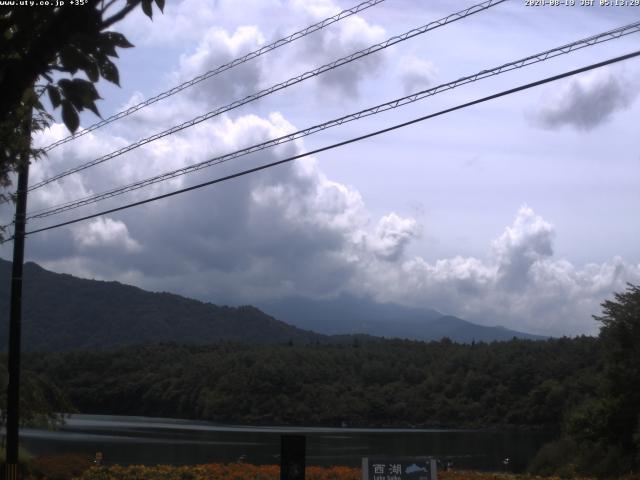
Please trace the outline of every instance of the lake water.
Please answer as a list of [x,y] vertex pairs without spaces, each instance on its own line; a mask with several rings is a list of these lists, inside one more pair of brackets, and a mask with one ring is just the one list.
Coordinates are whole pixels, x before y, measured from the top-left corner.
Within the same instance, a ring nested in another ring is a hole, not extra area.
[[[132,464],[194,464],[237,461],[241,456],[247,463],[264,464],[279,464],[280,438],[283,434],[305,435],[307,444],[307,465],[327,466],[332,465],[360,466],[362,456],[434,456],[440,459],[452,461],[455,468],[519,472],[523,471],[540,446],[553,438],[553,431],[501,431],[469,430],[322,428],[310,427],[262,427],[217,425],[204,422],[158,418],[91,415],[72,415],[60,430],[48,431],[29,429],[21,430],[21,441],[28,451],[37,455],[76,452],[93,456],[98,451],[103,453],[105,463]],[[507,467],[502,463],[506,457],[510,459]]]

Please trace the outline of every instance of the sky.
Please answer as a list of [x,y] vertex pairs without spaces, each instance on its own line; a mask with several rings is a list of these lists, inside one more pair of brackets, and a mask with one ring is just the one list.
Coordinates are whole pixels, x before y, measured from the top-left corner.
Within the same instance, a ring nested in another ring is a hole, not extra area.
[[[640,108],[637,85],[640,60],[634,59],[447,114],[385,134],[185,194],[27,237],[26,258],[51,270],[99,280],[118,281],[154,291],[166,291],[220,304],[249,304],[296,295],[319,299],[346,294],[417,307],[428,307],[486,325],[498,325],[544,335],[597,334],[600,302],[625,289],[626,282],[640,283],[640,221],[640,147],[637,130]],[[524,0],[510,0],[233,110],[30,193],[29,211],[36,211],[221,155],[639,20],[640,7],[527,6]],[[136,11],[114,27],[136,46],[119,52],[120,88],[103,82],[97,87],[103,97],[98,106],[104,118],[271,42],[357,4],[346,0],[173,0],[151,20]],[[477,3],[466,1],[386,0],[372,8],[228,71],[57,148],[31,166],[31,184],[352,53]],[[404,107],[353,122],[71,212],[29,222],[28,231],[192,185],[345,140],[520,85],[634,51],[640,38],[637,33],[444,92]],[[59,121],[33,139],[36,145],[47,145],[69,134]],[[84,128],[99,120],[89,112],[80,119]],[[11,221],[11,208],[2,207],[0,220]],[[2,246],[0,256],[11,259],[11,244]]]

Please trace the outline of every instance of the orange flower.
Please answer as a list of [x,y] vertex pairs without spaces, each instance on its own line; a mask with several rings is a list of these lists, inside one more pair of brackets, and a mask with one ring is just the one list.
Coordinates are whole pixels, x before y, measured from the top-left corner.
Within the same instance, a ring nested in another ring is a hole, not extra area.
[[[78,480],[127,480],[131,479],[142,480],[280,480],[280,467],[276,465],[255,465],[244,463],[220,464],[213,464],[190,466],[125,466],[95,467],[90,469],[80,476]],[[307,467],[306,476],[307,480],[359,480],[361,474],[358,468],[334,466],[335,467]]]

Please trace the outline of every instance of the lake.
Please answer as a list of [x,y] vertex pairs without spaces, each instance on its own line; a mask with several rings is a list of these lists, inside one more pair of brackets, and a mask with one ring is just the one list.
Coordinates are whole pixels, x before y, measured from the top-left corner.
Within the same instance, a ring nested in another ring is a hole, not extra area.
[[[522,472],[540,447],[555,436],[551,431],[519,431],[415,429],[375,429],[296,427],[263,427],[220,425],[204,422],[175,419],[78,414],[69,417],[66,424],[57,431],[21,429],[21,443],[32,453],[37,455],[76,452],[93,456],[97,452],[102,452],[106,464],[196,464],[218,462],[232,462],[242,458],[248,463],[263,464],[279,464],[280,438],[282,434],[306,435],[307,440],[307,465],[327,466],[332,465],[360,466],[362,456],[434,456],[440,459],[452,461],[455,468],[500,471]],[[503,464],[504,458],[509,458],[508,467]]]

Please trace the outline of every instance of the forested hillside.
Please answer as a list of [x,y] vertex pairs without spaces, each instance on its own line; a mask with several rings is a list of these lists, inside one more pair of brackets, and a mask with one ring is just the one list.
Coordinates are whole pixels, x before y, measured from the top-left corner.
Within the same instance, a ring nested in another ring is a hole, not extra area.
[[558,425],[565,410],[582,401],[595,391],[601,368],[599,345],[593,337],[538,342],[518,340],[488,344],[459,345],[448,341],[425,343],[389,340],[375,343],[345,345],[269,346],[226,344],[211,346],[164,345],[122,349],[108,352],[75,352],[27,356],[25,366],[51,379],[66,391],[72,403],[80,412],[196,418],[220,422],[311,425],[401,426],[413,425],[430,426]]
[[[267,315],[254,307],[229,307],[210,304],[168,293],[154,293],[116,282],[107,282],[81,279],[68,275],[50,272],[29,261],[24,268],[23,327],[23,345],[26,350],[38,350],[99,349],[127,345],[173,341],[183,343],[205,344],[223,340],[240,341],[250,343],[330,341],[325,336],[296,328]],[[9,300],[9,286],[11,263],[0,259],[0,348],[5,349],[7,344]]]
[[[365,334],[401,338],[436,340],[446,337],[463,342],[475,340],[508,340],[514,337],[536,339],[542,338],[498,327],[486,327],[428,310],[411,309],[392,304],[380,304],[367,300],[314,302],[291,299],[285,323],[279,315],[273,317],[252,306],[233,307],[216,305],[168,293],[156,293],[120,283],[84,279],[48,271],[29,261],[24,267],[23,346],[25,350],[58,351],[76,349],[103,349],[132,345],[174,342],[185,344],[209,344],[221,341],[235,341],[245,343],[335,343],[352,342],[343,334]],[[7,347],[7,321],[9,308],[9,286],[11,263],[0,259],[0,350]]]

